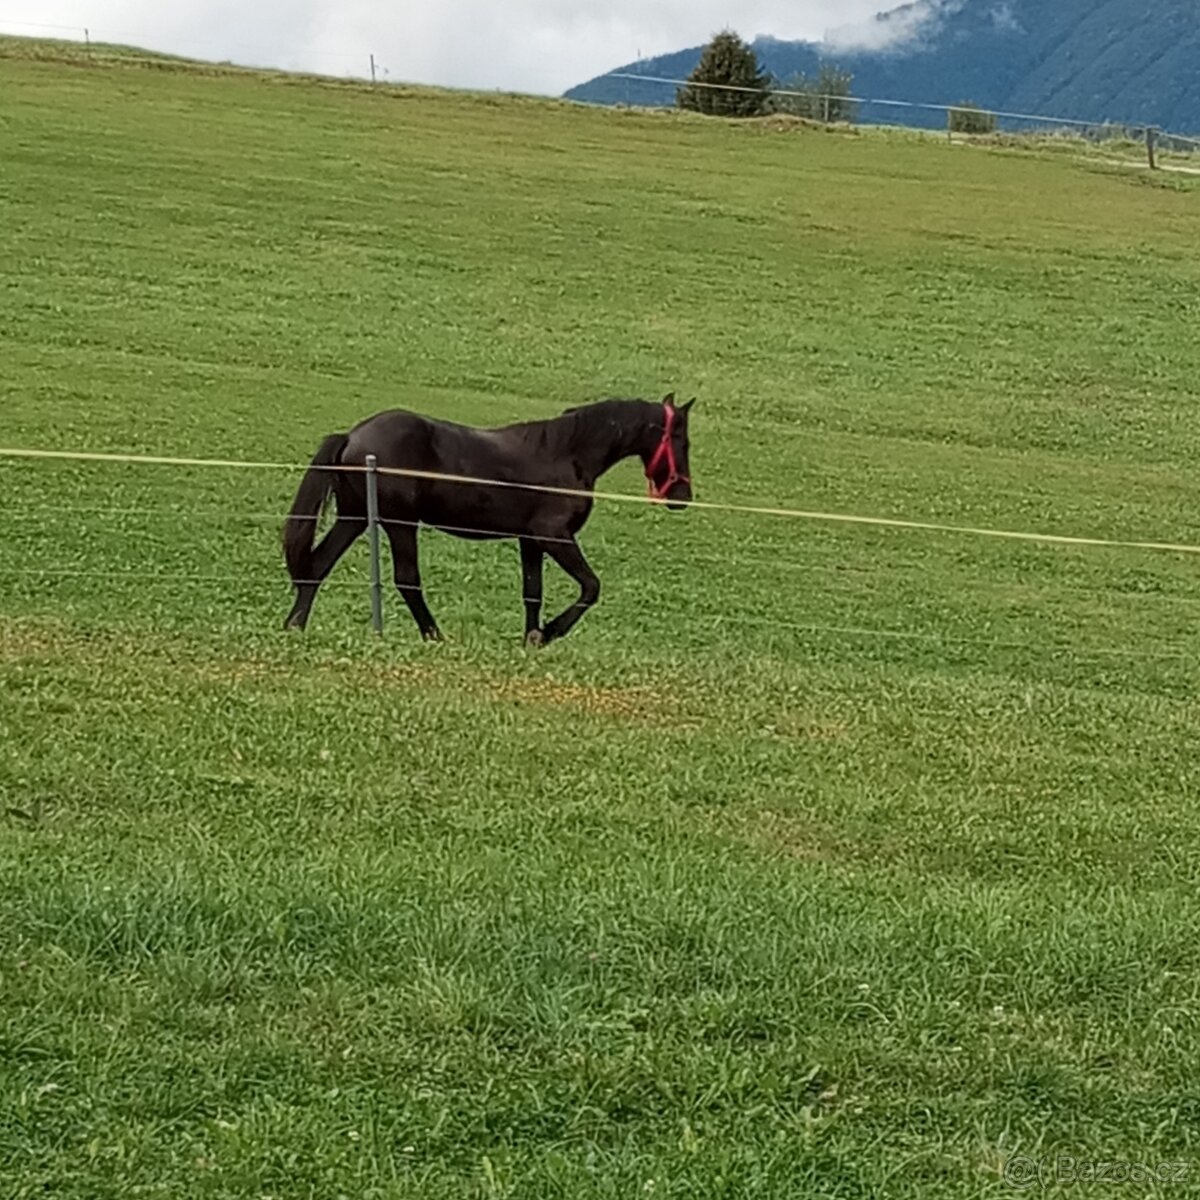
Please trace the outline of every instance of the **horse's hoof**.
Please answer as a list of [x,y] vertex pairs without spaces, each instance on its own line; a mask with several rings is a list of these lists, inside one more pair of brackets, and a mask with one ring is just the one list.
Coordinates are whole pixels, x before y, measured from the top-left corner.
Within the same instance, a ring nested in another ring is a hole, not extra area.
[[546,644],[544,636],[541,630],[533,630],[526,633],[524,641],[526,647],[534,649],[540,649]]

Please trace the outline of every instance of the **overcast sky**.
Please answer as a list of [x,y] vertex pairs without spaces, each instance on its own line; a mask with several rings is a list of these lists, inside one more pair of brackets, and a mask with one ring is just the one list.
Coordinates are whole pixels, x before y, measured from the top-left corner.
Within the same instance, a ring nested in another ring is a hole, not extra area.
[[764,33],[781,38],[821,38],[827,30],[866,20],[890,0],[625,0],[403,0],[397,5],[368,0],[144,0],[3,0],[0,32],[81,37],[86,26],[94,40],[128,42],[155,49],[200,57],[342,75],[368,73],[371,52],[390,80],[559,94],[568,87],[635,59],[697,45],[727,25],[748,39]]

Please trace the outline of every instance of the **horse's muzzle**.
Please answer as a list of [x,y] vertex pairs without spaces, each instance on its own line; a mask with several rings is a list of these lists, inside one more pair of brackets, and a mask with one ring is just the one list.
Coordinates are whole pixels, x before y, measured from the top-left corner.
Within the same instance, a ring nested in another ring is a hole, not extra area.
[[689,481],[678,481],[666,490],[663,500],[664,506],[670,511],[680,511],[686,509],[692,501],[692,491]]

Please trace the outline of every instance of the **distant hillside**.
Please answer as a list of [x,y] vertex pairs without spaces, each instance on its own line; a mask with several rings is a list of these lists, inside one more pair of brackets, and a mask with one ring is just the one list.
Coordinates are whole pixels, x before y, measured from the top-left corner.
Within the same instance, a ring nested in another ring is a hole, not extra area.
[[[754,45],[766,68],[782,80],[796,72],[812,73],[823,60],[851,70],[858,95],[934,103],[973,101],[988,107],[1086,120],[1155,124],[1182,133],[1200,131],[1200,4],[1195,0],[938,0],[920,0],[818,44],[760,38]],[[648,85],[604,75],[569,90],[567,98],[608,104],[673,105],[674,89],[665,85]],[[696,66],[701,46],[617,68],[621,72],[683,78]],[[862,114],[864,120],[941,126],[942,116],[872,108]]]

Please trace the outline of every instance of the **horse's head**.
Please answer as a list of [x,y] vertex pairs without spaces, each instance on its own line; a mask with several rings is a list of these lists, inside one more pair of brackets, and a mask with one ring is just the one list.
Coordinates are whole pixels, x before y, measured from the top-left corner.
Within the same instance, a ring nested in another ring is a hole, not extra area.
[[653,426],[657,439],[652,450],[643,457],[651,497],[664,502],[665,506],[673,511],[685,508],[692,499],[689,459],[689,444],[688,421],[694,399],[677,408],[673,392],[664,397],[660,416]]

